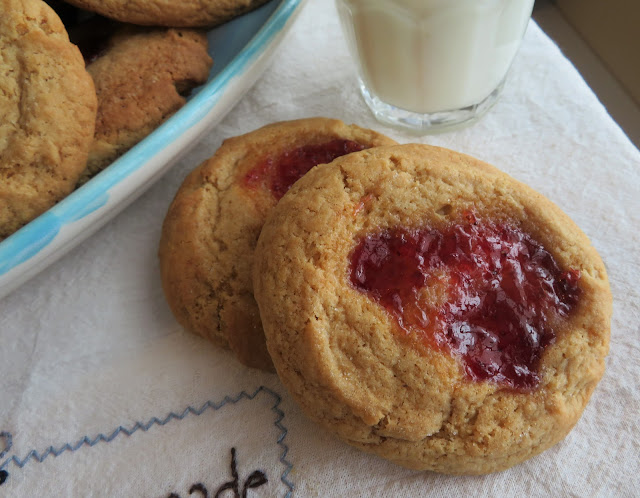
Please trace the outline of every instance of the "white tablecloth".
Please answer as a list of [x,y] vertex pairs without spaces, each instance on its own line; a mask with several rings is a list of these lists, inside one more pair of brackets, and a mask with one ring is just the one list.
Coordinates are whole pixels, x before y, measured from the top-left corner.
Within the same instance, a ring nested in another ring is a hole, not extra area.
[[[0,496],[206,496],[228,486],[221,496],[233,496],[247,488],[249,496],[349,496],[638,496],[640,492],[640,335],[640,256],[640,156],[569,62],[532,21],[500,101],[478,124],[462,130],[434,136],[416,137],[386,128],[375,121],[359,97],[353,69],[331,1],[310,0],[262,78],[229,115],[159,182],[98,233],[0,302],[0,482]],[[157,249],[162,220],[171,199],[187,172],[213,153],[224,138],[246,132],[270,122],[318,115],[338,118],[382,131],[401,142],[418,141],[449,147],[484,159],[537,189],[559,204],[590,237],[608,267],[614,298],[611,350],[605,375],[578,425],[561,444],[509,471],[481,477],[453,477],[407,470],[353,449],[306,420],[275,376],[241,366],[231,354],[181,330],[167,307],[160,286]]]

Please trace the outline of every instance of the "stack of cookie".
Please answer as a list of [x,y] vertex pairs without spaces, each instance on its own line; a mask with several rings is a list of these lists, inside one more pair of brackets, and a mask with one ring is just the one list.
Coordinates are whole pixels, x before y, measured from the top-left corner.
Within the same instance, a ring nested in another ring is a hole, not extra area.
[[205,33],[196,28],[214,26],[255,8],[267,0],[183,2],[113,0],[109,1],[75,0],[69,3],[58,0],[0,0],[0,38],[2,45],[0,73],[3,96],[0,105],[0,241],[43,212],[97,173],[151,132],[185,103],[185,97],[192,89],[206,81],[212,64]]
[[610,331],[611,295],[604,264],[581,230],[549,200],[488,164],[454,151],[417,144],[397,145],[377,132],[319,118],[275,124],[226,141],[215,155],[191,173],[180,188],[165,219],[159,253],[163,284],[170,307],[185,328],[232,349],[244,364],[268,369],[274,366],[282,382],[309,417],[350,444],[408,467],[455,474],[480,474],[502,470],[538,454],[562,439],[578,420],[604,370]]

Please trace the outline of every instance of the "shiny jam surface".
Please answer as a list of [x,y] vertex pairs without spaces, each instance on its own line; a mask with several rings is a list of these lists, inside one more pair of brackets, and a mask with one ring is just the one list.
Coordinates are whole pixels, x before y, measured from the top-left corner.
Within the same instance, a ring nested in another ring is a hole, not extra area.
[[351,255],[351,283],[356,288],[381,304],[395,319],[401,331],[429,346],[445,349],[460,358],[468,376],[477,382],[486,380],[520,390],[534,389],[539,382],[538,365],[545,347],[555,342],[555,333],[550,323],[554,318],[566,316],[576,304],[580,294],[578,283],[580,275],[578,270],[562,271],[550,253],[523,231],[513,226],[478,220],[471,214],[466,214],[467,223],[451,225],[443,230],[427,228],[412,230],[400,228],[362,238]]
[[277,158],[267,158],[258,164],[247,173],[244,180],[246,185],[251,188],[256,188],[262,185],[266,186],[278,200],[287,192],[292,185],[312,168],[319,164],[329,163],[338,157],[367,148],[366,146],[350,140],[336,139],[323,144],[303,146],[286,152]]

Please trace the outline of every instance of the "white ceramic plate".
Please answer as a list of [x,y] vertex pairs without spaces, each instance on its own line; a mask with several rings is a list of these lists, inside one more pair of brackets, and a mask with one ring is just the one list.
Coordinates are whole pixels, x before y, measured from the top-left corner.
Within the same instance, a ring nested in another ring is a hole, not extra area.
[[256,81],[266,67],[272,55],[293,22],[305,0],[272,0],[260,8],[208,32],[209,50],[215,60],[208,82],[195,92],[186,105],[151,134],[101,173],[46,212],[0,243],[0,299],[6,295],[95,232],[146,190],[185,152],[208,130],[220,121]]

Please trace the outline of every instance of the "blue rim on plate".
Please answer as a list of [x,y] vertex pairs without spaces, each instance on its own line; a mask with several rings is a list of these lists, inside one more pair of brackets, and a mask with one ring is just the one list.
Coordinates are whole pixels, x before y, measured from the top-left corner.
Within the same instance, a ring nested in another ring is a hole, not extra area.
[[255,82],[266,66],[268,60],[299,12],[304,0],[272,0],[258,9],[207,32],[214,63],[209,79],[180,110],[152,133],[93,179],[0,243],[0,299],[46,267],[96,231],[154,183],[202,134],[220,121]]

